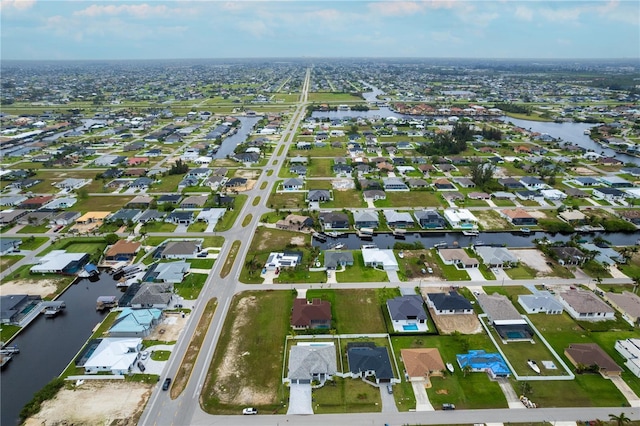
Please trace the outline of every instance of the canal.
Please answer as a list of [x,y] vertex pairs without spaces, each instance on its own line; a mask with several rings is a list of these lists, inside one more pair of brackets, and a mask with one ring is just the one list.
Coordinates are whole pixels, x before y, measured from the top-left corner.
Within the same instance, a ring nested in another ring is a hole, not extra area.
[[242,117],[237,117],[241,123],[236,133],[223,139],[220,147],[214,156],[217,159],[225,158],[229,155],[233,153],[234,149],[240,144],[245,142],[252,131],[256,123],[261,120],[262,117],[248,117],[240,116]]
[[97,312],[95,308],[97,297],[104,295],[120,295],[115,282],[109,274],[102,273],[98,282],[91,282],[87,279],[83,279],[68,288],[58,299],[66,303],[66,311],[53,318],[47,319],[41,314],[11,342],[20,348],[20,352],[5,367],[0,374],[0,424],[7,426],[19,424],[19,414],[23,406],[30,401],[34,394],[63,371],[91,335],[92,331],[107,313]]
[[[450,247],[467,247],[473,244],[481,243],[487,245],[502,245],[513,248],[531,248],[535,246],[534,240],[541,240],[546,238],[551,241],[568,241],[573,234],[567,234],[539,232],[532,232],[526,235],[519,231],[507,232],[482,232],[477,236],[465,236],[460,232],[434,231],[422,232],[407,232],[404,238],[396,238],[390,233],[377,233],[370,239],[362,239],[354,233],[342,234],[336,238],[328,237],[326,242],[321,242],[313,238],[313,245],[325,250],[337,244],[343,244],[345,249],[353,250],[360,249],[362,245],[373,244],[382,249],[392,249],[395,243],[403,243],[412,244],[418,242],[425,248],[431,248],[440,243],[446,243]],[[589,242],[598,236],[616,246],[629,246],[635,244],[640,236],[640,232],[630,233],[616,233],[598,232],[581,235],[581,237]]]

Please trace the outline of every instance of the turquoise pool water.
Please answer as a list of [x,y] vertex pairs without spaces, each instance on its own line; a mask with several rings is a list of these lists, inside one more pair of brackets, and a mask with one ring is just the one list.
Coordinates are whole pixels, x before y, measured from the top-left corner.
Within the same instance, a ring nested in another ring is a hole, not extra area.
[[418,330],[418,326],[415,324],[409,324],[407,325],[403,325],[403,329],[409,331],[416,331]]

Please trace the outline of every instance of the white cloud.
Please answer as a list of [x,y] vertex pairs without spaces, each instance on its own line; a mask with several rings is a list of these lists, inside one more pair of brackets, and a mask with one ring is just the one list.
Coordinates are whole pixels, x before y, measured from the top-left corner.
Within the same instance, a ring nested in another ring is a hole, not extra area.
[[451,43],[458,44],[462,42],[462,39],[454,35],[449,31],[434,31],[430,32],[430,38],[434,41],[442,43]]
[[248,20],[238,22],[238,27],[242,30],[252,35],[257,38],[261,38],[272,35],[273,33],[272,29],[267,26],[263,20]]
[[518,6],[515,11],[515,16],[520,19],[523,20],[528,21],[532,21],[533,17],[533,12],[529,7],[523,6]]
[[36,1],[37,0],[0,0],[0,10],[4,11],[12,9],[17,10],[27,10],[33,7]]
[[94,18],[104,16],[112,16],[125,15],[140,19],[162,17],[170,17],[193,12],[193,10],[188,8],[170,8],[165,5],[152,5],[145,3],[140,4],[122,4],[118,5],[114,4],[101,5],[97,4],[92,5],[84,9],[74,12],[74,16],[87,17]]

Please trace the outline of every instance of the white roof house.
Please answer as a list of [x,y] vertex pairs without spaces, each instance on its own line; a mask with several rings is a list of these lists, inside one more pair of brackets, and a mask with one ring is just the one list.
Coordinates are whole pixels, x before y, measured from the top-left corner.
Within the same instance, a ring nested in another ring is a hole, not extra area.
[[363,246],[362,251],[363,258],[365,266],[374,267],[381,267],[385,270],[390,270],[394,271],[399,269],[398,263],[392,250],[383,250],[376,247],[368,248]]
[[215,225],[224,215],[227,209],[221,208],[206,208],[199,212],[198,216],[196,217],[196,221],[203,221],[211,225]]
[[116,375],[121,375],[128,374],[138,358],[140,349],[142,348],[142,338],[103,338],[83,366],[87,374],[96,374],[104,371],[108,371]]
[[483,246],[475,246],[474,249],[476,253],[480,256],[485,265],[493,267],[504,267],[504,266],[518,263],[518,258],[507,249],[503,247]]
[[295,267],[300,262],[302,258],[301,253],[290,252],[288,253],[283,253],[271,252],[264,267],[268,270],[273,270],[280,269],[284,267]]
[[625,365],[632,373],[638,377],[640,377],[640,339],[634,338],[623,340],[618,340],[615,344],[615,348],[626,360]]
[[553,314],[561,314],[563,311],[563,305],[548,292],[546,291],[540,291],[535,294],[519,295],[518,302],[528,314],[540,313]]
[[540,194],[546,199],[551,200],[561,200],[567,198],[567,194],[557,189],[542,189],[544,190],[540,190]]
[[59,273],[68,267],[73,263],[80,263],[84,258],[88,258],[88,254],[84,253],[68,253],[64,250],[55,250],[40,258],[39,263],[31,267],[30,272],[33,273]]
[[60,197],[62,198],[57,198],[43,205],[43,209],[49,209],[53,210],[64,209],[68,208],[72,206],[76,203],[77,199],[74,197]]
[[467,209],[453,209],[449,208],[444,210],[444,217],[447,222],[455,229],[474,229],[477,227],[478,219]]

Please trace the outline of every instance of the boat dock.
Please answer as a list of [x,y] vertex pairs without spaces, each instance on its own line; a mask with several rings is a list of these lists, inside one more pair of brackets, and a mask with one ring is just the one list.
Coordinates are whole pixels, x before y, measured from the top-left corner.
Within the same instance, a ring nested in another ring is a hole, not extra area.
[[0,368],[2,368],[11,360],[14,355],[19,353],[20,351],[17,345],[12,345],[14,346],[3,346],[0,350]]
[[42,305],[43,309],[42,311],[46,318],[52,318],[56,316],[66,308],[65,301],[53,301],[51,302],[43,302]]

